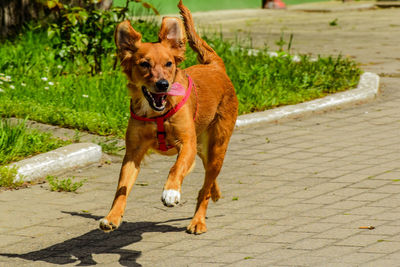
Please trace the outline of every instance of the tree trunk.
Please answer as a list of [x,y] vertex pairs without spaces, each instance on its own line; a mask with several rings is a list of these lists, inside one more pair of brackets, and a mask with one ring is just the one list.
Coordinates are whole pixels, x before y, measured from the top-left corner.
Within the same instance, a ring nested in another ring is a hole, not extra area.
[[36,0],[2,0],[0,3],[0,37],[4,38],[16,34],[20,30],[23,24],[27,22],[31,19],[35,19],[42,15],[44,11],[43,9],[43,5]]
[[[15,35],[21,28],[25,23],[32,19],[39,19],[44,17],[45,13],[44,5],[38,0],[0,0],[0,38],[5,38],[9,36]],[[105,10],[109,9],[112,6],[113,0],[102,0],[97,6],[97,8]],[[86,2],[83,0],[66,0],[62,2],[74,5],[82,6]]]

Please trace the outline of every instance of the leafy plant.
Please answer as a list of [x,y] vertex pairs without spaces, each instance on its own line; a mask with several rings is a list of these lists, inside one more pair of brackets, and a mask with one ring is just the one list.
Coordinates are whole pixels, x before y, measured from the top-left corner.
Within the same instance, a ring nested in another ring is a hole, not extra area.
[[290,53],[291,48],[293,40],[293,33],[290,34],[289,40],[288,44],[284,39],[284,32],[281,32],[280,39],[274,43],[278,46],[279,46],[279,50],[277,50],[281,52],[285,50],[283,48],[286,43],[287,45],[287,52]]
[[93,75],[102,71],[102,61],[104,54],[114,52],[113,37],[115,26],[119,22],[123,21],[128,15],[129,10],[128,7],[130,2],[141,3],[143,7],[153,11],[158,15],[158,11],[149,3],[139,0],[126,0],[126,7],[114,7],[109,10],[96,9],[96,6],[99,1],[93,0],[83,0],[83,6],[72,6],[60,3],[60,0],[49,0],[45,2],[49,10],[55,15],[56,20],[48,25],[47,32],[49,39],[53,41],[53,46],[57,51],[55,56],[63,60],[75,61],[78,65],[88,64],[91,68],[90,72]]
[[75,129],[74,136],[73,134],[72,141],[74,143],[79,143],[81,139],[82,133],[77,129]]
[[78,189],[83,186],[83,184],[88,180],[86,179],[78,182],[74,182],[72,181],[76,178],[75,177],[67,178],[62,179],[54,176],[47,176],[46,179],[49,183],[50,189],[51,191],[55,191],[62,192],[60,191],[69,192],[74,192]]
[[283,51],[283,47],[286,43],[286,41],[284,39],[284,34],[285,33],[281,32],[280,39],[274,43],[279,47],[279,51]]
[[14,182],[15,179],[17,174],[17,167],[1,166],[0,167],[0,187],[17,187],[22,185],[23,183],[23,181],[18,181]]

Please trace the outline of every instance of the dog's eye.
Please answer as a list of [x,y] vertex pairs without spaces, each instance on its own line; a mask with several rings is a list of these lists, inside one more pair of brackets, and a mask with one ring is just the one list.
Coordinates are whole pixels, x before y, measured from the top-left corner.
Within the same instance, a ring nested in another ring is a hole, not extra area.
[[167,67],[171,67],[172,66],[172,62],[170,61],[169,61],[164,65]]
[[150,63],[149,63],[146,61],[139,63],[140,66],[144,68],[150,68]]

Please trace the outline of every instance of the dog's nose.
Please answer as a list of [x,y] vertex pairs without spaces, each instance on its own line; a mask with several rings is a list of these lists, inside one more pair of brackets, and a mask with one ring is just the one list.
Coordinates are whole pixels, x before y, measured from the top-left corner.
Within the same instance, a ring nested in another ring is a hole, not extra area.
[[159,92],[165,92],[167,91],[169,86],[169,82],[168,81],[164,79],[161,79],[156,82],[156,87]]

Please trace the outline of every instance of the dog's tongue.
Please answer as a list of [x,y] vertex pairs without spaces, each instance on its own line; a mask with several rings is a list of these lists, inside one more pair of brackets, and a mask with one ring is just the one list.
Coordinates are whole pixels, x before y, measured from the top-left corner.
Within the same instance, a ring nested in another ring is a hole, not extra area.
[[172,84],[170,89],[167,93],[168,95],[177,96],[181,96],[185,95],[185,89],[181,84],[176,82]]

